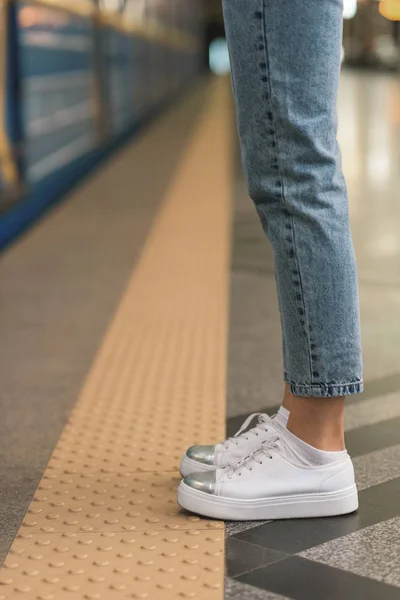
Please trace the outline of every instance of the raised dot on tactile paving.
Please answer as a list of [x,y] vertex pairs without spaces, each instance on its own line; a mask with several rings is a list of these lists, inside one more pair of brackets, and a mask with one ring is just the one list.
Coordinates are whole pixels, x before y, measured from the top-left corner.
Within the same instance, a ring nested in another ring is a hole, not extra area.
[[43,512],[43,509],[41,508],[30,508],[28,511],[29,514],[39,514]]
[[109,563],[109,561],[105,560],[101,561],[94,561],[93,564],[94,566],[99,567],[104,567],[108,565]]
[[80,590],[79,586],[75,585],[65,585],[64,587],[63,585],[63,590],[69,592],[76,592]]
[[128,574],[130,571],[130,569],[126,567],[127,568],[116,568],[112,571],[117,574],[124,575]]
[[84,573],[84,569],[82,568],[74,568],[69,570],[68,573],[72,575],[80,575]]
[[64,562],[60,561],[51,561],[53,562],[49,562],[49,566],[56,569],[61,568],[64,566]]
[[88,578],[91,583],[103,583],[105,581],[105,577],[101,576],[92,576]]
[[15,587],[15,591],[21,593],[27,593],[31,591],[31,588],[28,586],[17,586],[19,587]]
[[116,591],[123,591],[125,590],[127,586],[124,584],[120,584],[116,583],[111,585],[110,584],[110,589]]
[[84,539],[86,540],[80,539],[82,540],[78,540],[78,544],[81,545],[91,545],[93,542],[93,540],[89,539],[88,540]]
[[51,584],[53,585],[58,583],[59,582],[59,578],[55,577],[45,577],[43,580],[43,582],[47,584]]
[[199,563],[198,559],[183,559],[183,563],[190,565],[194,565]]
[[37,524],[37,522],[35,521],[24,521],[23,524],[24,527],[35,527]]
[[127,559],[132,558],[133,554],[129,552],[127,553],[119,553],[117,554],[118,558],[125,559]]
[[24,570],[23,573],[26,576],[34,577],[40,574],[41,573],[37,570]]
[[40,546],[46,546],[51,544],[50,540],[45,539],[47,540],[39,540],[35,541],[35,545]]
[[172,587],[174,586],[170,583],[158,583],[157,586],[159,589],[166,590],[174,588]]

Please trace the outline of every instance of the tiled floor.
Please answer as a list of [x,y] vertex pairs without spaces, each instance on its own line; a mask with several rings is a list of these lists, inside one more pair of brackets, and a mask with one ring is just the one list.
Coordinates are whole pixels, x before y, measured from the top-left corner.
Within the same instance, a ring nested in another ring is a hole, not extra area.
[[[397,159],[400,149],[400,121],[397,108],[400,95],[400,83],[396,78],[344,72],[339,108],[341,143],[350,196],[350,209],[359,270],[364,342],[366,389],[363,395],[349,398],[346,409],[346,446],[353,457],[360,494],[360,510],[355,514],[339,518],[258,523],[227,523],[227,567],[226,598],[246,600],[393,600],[400,598],[400,248],[399,226],[400,214],[400,172]],[[262,233],[238,168],[232,268],[228,422],[228,434],[233,435],[247,416],[254,411],[273,413],[278,406],[281,393],[280,342],[279,321],[270,248]]]

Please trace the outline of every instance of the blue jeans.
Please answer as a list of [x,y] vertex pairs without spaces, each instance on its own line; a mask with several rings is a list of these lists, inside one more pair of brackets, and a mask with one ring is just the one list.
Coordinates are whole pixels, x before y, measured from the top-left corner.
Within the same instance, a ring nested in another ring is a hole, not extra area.
[[332,397],[362,392],[362,367],[357,276],[353,246],[349,226],[347,191],[341,167],[341,156],[336,137],[337,129],[336,104],[340,65],[342,30],[342,0],[224,0],[224,13],[243,164],[250,194],[274,251],[276,277],[283,332],[284,377],[295,396]]

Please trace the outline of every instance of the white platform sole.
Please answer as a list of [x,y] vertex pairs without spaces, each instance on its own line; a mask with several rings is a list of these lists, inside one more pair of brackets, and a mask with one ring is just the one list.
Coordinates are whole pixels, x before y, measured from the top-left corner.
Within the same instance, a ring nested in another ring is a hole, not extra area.
[[214,496],[194,489],[181,482],[178,491],[178,502],[181,507],[189,511],[208,517],[224,520],[244,521],[255,520],[267,520],[322,517],[342,515],[356,511],[358,507],[358,497],[356,485],[349,488],[335,492],[298,495],[251,500],[243,500]]
[[183,478],[191,474],[198,472],[202,472],[206,471],[215,470],[216,467],[199,462],[191,459],[185,454],[181,461],[180,472]]

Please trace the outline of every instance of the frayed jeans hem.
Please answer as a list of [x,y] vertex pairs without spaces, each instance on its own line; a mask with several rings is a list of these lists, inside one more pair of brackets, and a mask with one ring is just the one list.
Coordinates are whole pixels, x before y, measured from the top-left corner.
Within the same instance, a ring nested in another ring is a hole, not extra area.
[[340,397],[362,393],[363,391],[363,382],[359,380],[357,381],[348,383],[316,384],[298,384],[293,382],[289,382],[291,393],[296,396],[305,397],[317,397],[321,398]]

